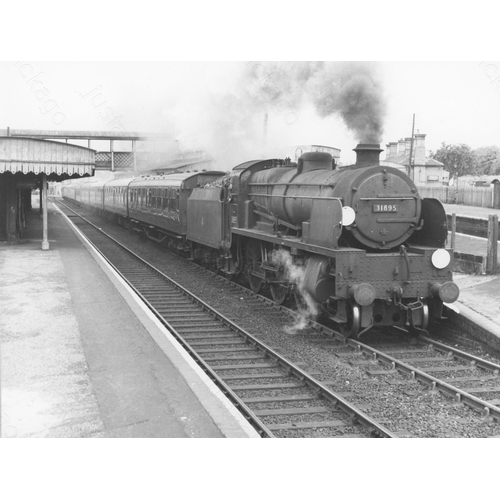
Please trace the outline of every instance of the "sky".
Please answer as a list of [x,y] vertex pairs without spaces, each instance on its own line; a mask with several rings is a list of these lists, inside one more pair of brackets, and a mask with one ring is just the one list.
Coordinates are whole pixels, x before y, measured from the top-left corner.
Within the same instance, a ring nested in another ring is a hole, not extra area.
[[[133,131],[166,133],[183,148],[205,147],[215,156],[222,151],[228,152],[225,168],[231,168],[231,163],[267,156],[279,156],[290,147],[301,144],[319,144],[341,148],[341,162],[348,164],[354,161],[353,149],[360,140],[336,112],[322,118],[308,99],[297,102],[297,94],[307,89],[293,88],[293,98],[289,98],[285,88],[290,83],[287,65],[265,61],[218,62],[128,62],[77,62],[20,60],[0,63],[0,128],[58,130]],[[369,66],[380,86],[384,108],[380,141],[384,150],[386,143],[411,135],[413,114],[415,114],[415,132],[426,133],[426,149],[435,150],[443,143],[464,143],[474,148],[493,145],[500,146],[500,61],[459,62],[373,61]],[[252,92],[260,93],[258,101],[242,101],[241,96],[247,90],[249,74],[252,79]],[[244,148],[240,143],[242,136],[253,138]],[[264,142],[264,116],[268,114],[266,138]],[[347,62],[327,62],[332,69]],[[98,149],[108,149],[108,144],[93,144]],[[276,75],[275,68],[285,68],[281,75]],[[330,85],[322,82],[321,92]],[[236,151],[226,151],[233,144]]]

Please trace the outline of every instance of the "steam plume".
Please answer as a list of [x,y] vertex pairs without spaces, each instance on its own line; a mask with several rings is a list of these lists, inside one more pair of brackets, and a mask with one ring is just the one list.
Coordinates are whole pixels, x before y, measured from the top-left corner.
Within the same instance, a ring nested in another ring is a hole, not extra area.
[[[190,94],[187,101],[181,99],[178,103],[175,114],[178,141],[189,147],[203,147],[219,162],[217,168],[230,169],[240,162],[261,157],[263,141],[262,123],[264,114],[274,115],[285,105],[299,114],[302,109],[313,107],[318,117],[339,116],[360,142],[381,142],[385,107],[382,83],[376,63],[362,62],[252,62],[236,66],[237,73],[226,88],[213,88],[195,96]],[[282,121],[282,127],[288,126]]]
[[304,288],[305,268],[294,265],[292,257],[288,251],[280,250],[273,254],[272,262],[275,265],[283,267],[286,279],[295,286],[295,290],[303,300],[304,306],[298,306],[299,317],[293,325],[283,327],[285,332],[291,334],[295,334],[305,329],[308,325],[308,320],[317,318],[318,312],[317,305],[310,295]]

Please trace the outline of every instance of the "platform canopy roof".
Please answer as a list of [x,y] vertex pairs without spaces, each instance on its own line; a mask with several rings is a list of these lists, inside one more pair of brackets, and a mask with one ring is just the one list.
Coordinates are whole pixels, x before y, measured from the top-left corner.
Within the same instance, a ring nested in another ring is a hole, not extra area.
[[0,137],[0,174],[7,172],[31,176],[46,173],[48,180],[57,181],[94,175],[95,163],[95,150],[71,144],[54,141],[31,138],[11,137]]
[[23,137],[29,137],[42,139],[63,139],[107,140],[130,141],[165,141],[172,140],[172,136],[168,134],[151,132],[135,132],[131,131],[127,132],[117,131],[91,131],[47,130],[39,130],[17,129],[8,128],[6,129],[0,129],[0,136]]

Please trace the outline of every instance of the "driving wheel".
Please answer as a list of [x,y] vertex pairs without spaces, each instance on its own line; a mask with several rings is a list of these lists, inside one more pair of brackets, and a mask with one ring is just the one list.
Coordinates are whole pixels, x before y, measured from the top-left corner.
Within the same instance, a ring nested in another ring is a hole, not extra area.
[[260,246],[260,244],[252,241],[248,244],[246,252],[247,262],[247,276],[249,285],[251,289],[254,293],[259,293],[264,283],[262,279],[254,275],[253,272],[261,272],[262,256]]

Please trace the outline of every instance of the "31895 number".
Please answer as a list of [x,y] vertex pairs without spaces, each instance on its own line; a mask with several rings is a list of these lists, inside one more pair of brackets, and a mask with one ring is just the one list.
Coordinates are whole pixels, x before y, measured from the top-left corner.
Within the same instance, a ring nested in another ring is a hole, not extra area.
[[373,212],[397,212],[398,208],[397,205],[389,204],[374,204],[373,207]]

